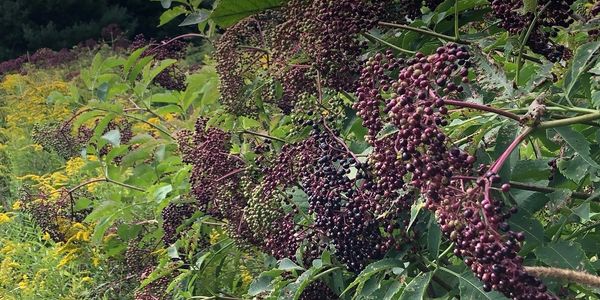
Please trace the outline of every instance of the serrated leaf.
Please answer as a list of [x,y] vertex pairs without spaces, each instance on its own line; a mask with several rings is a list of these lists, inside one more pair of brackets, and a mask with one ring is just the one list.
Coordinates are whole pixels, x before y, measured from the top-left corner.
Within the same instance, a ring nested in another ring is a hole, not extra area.
[[165,199],[168,194],[173,190],[173,188],[171,184],[165,184],[161,186],[156,188],[155,188],[152,194],[153,198],[156,202],[160,202]]
[[489,57],[480,50],[478,51],[473,51],[473,58],[478,71],[477,82],[487,90],[491,90],[496,91],[499,96],[504,97],[511,97],[514,93],[513,83],[506,77],[506,73],[495,62],[493,58]]
[[522,182],[543,181],[547,181],[549,176],[551,175],[551,170],[548,164],[548,161],[540,159],[541,160],[518,160],[513,168],[511,176],[511,180],[516,181]]
[[581,245],[572,241],[561,240],[554,243],[549,244],[543,247],[540,247],[534,250],[534,252],[539,260],[552,267],[565,268],[573,270],[579,270],[585,268],[587,259],[581,247]]
[[243,129],[249,129],[261,127],[261,126],[260,122],[256,120],[245,116],[241,116],[240,119],[241,124]]
[[572,149],[576,151],[582,158],[586,162],[590,165],[595,168],[600,169],[600,165],[595,161],[594,161],[590,155],[590,144],[583,135],[579,132],[574,130],[570,127],[558,127],[554,129]]
[[590,167],[590,165],[586,163],[580,155],[577,155],[570,159],[561,158],[557,161],[557,165],[559,170],[562,175],[578,184],[579,184],[584,177],[588,175],[588,171]]
[[551,200],[546,195],[538,192],[532,193],[526,197],[518,197],[515,199],[518,205],[518,209],[527,213],[527,214],[532,215],[544,207]]
[[422,273],[415,277],[404,289],[399,299],[401,300],[424,299],[425,293],[431,279],[433,275],[433,272],[428,272],[426,273]]
[[565,76],[563,87],[567,98],[570,99],[577,90],[577,87],[580,83],[578,79],[583,74],[594,54],[600,47],[600,41],[596,41],[585,44],[581,46],[577,49],[572,61],[571,65]]
[[246,17],[268,9],[281,6],[284,1],[282,0],[221,0],[213,11],[210,17],[216,24],[222,27],[227,27],[236,23]]
[[209,18],[210,14],[209,11],[205,10],[199,10],[201,11],[194,12],[188,15],[179,25],[180,26],[186,26],[193,25],[201,23],[205,21]]

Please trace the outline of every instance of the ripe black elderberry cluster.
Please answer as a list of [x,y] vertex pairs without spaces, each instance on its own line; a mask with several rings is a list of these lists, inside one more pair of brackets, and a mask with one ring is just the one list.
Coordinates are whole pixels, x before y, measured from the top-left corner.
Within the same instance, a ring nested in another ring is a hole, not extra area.
[[[571,17],[573,0],[545,0],[543,1],[538,1],[538,11],[541,11],[543,7],[546,7],[539,18],[526,44],[531,48],[533,52],[543,55],[550,61],[555,62],[571,54],[563,45],[557,45],[550,39],[557,34],[553,27],[567,27],[575,21]],[[517,34],[528,29],[534,18],[533,13],[528,13],[524,14],[520,12],[523,8],[523,1],[515,0],[494,0],[492,3],[492,9],[496,17],[501,20],[500,26],[507,30],[512,34]]]
[[340,297],[334,293],[323,281],[315,281],[308,285],[303,291],[300,297],[301,300],[336,300]]
[[74,203],[82,197],[91,198],[92,196],[89,192],[81,190],[77,190],[71,193],[63,189],[59,191],[60,195],[55,199],[50,199],[50,196],[32,189],[22,189],[20,199],[23,204],[23,210],[29,214],[42,231],[49,234],[52,240],[59,242],[65,242],[66,240],[64,229],[67,222],[82,222],[91,211],[90,209],[86,209],[77,211],[74,210]]
[[[138,34],[133,40],[129,48],[133,51],[147,46],[148,48],[142,53],[141,57],[152,56],[155,60],[159,61],[167,59],[172,59],[181,60],[185,58],[186,50],[188,45],[184,42],[177,40],[173,41],[165,40],[157,42],[153,39],[147,40],[143,34]],[[163,87],[170,90],[184,90],[186,77],[185,73],[178,65],[171,65],[155,77],[154,82]]]
[[[501,179],[495,174],[487,173],[474,184],[463,179],[480,175],[473,171],[474,157],[457,148],[447,145],[449,141],[441,128],[447,124],[445,117],[448,111],[446,101],[458,98],[462,90],[461,82],[468,82],[469,55],[467,49],[453,44],[448,44],[429,56],[417,53],[415,57],[404,62],[394,58],[391,53],[379,54],[370,60],[363,69],[356,107],[369,131],[369,141],[375,149],[369,159],[374,168],[373,172],[387,188],[397,188],[403,184],[400,178],[410,180],[403,186],[417,188],[426,199],[425,207],[434,212],[443,232],[455,245],[455,255],[465,258],[465,262],[484,283],[485,290],[497,290],[514,299],[555,299],[541,282],[524,271],[522,263],[523,259],[517,255],[524,234],[511,231],[506,221],[512,212],[505,212],[501,202],[490,197],[490,186]],[[394,130],[382,136],[373,135],[385,125],[393,126]]]
[[163,209],[162,213],[162,217],[163,221],[162,226],[164,233],[163,239],[164,243],[168,245],[174,243],[180,237],[180,233],[178,233],[178,227],[182,225],[186,219],[190,218],[197,210],[194,204],[189,203],[179,204],[171,203]]
[[80,151],[87,141],[79,137],[75,137],[71,134],[72,124],[55,123],[57,124],[35,124],[32,130],[32,138],[34,142],[42,146],[46,150],[55,152],[62,158],[67,159],[79,155]]

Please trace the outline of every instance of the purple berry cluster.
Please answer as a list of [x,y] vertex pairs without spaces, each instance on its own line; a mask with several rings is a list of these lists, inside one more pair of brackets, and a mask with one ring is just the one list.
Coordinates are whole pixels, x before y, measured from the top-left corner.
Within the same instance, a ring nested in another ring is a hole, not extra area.
[[[486,291],[497,290],[514,299],[555,299],[540,280],[527,274],[523,268],[523,258],[517,255],[524,237],[523,233],[511,231],[506,221],[515,210],[506,211],[502,202],[492,198],[490,194],[491,184],[499,182],[500,178],[493,172],[473,170],[474,157],[451,145],[443,131],[443,126],[447,125],[446,117],[448,110],[446,101],[458,99],[463,90],[462,83],[468,82],[470,56],[466,48],[449,43],[428,56],[418,53],[412,58],[406,61],[395,58],[392,53],[378,54],[368,61],[362,72],[361,85],[357,92],[359,101],[354,105],[369,131],[367,139],[375,149],[369,159],[374,168],[373,172],[387,191],[392,191],[402,186],[419,190],[426,200],[425,207],[433,212],[443,232],[455,245],[454,255],[460,256],[482,282]],[[396,129],[381,136],[375,135],[387,125]],[[501,190],[506,191],[511,187],[504,185]],[[400,178],[408,180],[405,185]]]
[[[555,62],[569,56],[570,52],[565,46],[554,43],[550,38],[556,35],[555,27],[569,27],[574,21],[571,15],[573,12],[570,6],[573,4],[574,0],[546,0],[542,1],[538,1],[538,11],[545,9],[539,17],[537,22],[527,42],[526,42],[533,52],[543,55],[550,61]],[[494,15],[501,20],[500,26],[508,31],[512,34],[518,34],[527,30],[532,22],[534,17],[532,13],[528,13],[524,14],[519,11],[523,9],[523,1],[517,0],[493,0],[491,5]]]
[[[136,35],[128,48],[133,51],[147,46],[148,48],[142,53],[142,57],[152,56],[157,61],[169,59],[181,60],[185,58],[186,50],[188,45],[184,42],[177,40],[172,41],[166,40],[158,42],[153,39],[146,39],[143,34]],[[186,75],[179,65],[171,65],[155,77],[154,82],[168,90],[184,90],[186,86]]]

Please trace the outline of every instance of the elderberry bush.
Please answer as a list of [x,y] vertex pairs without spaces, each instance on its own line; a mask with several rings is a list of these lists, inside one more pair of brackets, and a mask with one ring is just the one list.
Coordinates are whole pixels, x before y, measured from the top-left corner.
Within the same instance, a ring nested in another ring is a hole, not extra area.
[[[359,101],[355,106],[369,131],[368,141],[373,145],[374,151],[370,158],[375,163],[376,171],[388,188],[395,189],[405,184],[397,179],[398,175],[410,178],[403,187],[411,186],[420,191],[426,200],[425,207],[433,212],[443,232],[455,244],[454,255],[460,256],[482,282],[485,291],[497,290],[514,299],[557,299],[540,280],[526,273],[523,267],[523,258],[518,255],[524,236],[522,232],[511,231],[507,221],[514,209],[508,211],[499,200],[490,195],[491,184],[500,182],[500,177],[492,170],[475,180],[464,180],[480,176],[473,168],[476,158],[455,147],[449,146],[449,141],[443,130],[443,126],[447,125],[448,101],[459,98],[464,89],[462,84],[467,83],[470,63],[468,50],[455,44],[449,44],[437,49],[435,53],[428,56],[418,53],[412,58],[404,61],[396,58],[390,53],[375,55],[366,65],[362,72],[361,85],[357,92]],[[393,125],[397,130],[383,139],[373,135],[383,128],[385,123]],[[503,185],[502,190],[506,192],[511,187]]]

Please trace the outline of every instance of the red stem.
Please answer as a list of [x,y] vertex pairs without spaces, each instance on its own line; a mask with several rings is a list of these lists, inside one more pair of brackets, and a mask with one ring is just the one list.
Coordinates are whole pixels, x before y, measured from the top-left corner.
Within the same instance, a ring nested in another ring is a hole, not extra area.
[[490,170],[492,173],[496,173],[497,174],[499,170],[500,170],[505,162],[514,150],[516,148],[517,148],[520,143],[533,131],[533,127],[526,127],[520,135],[516,137],[516,138],[509,146],[501,155],[492,166]]

